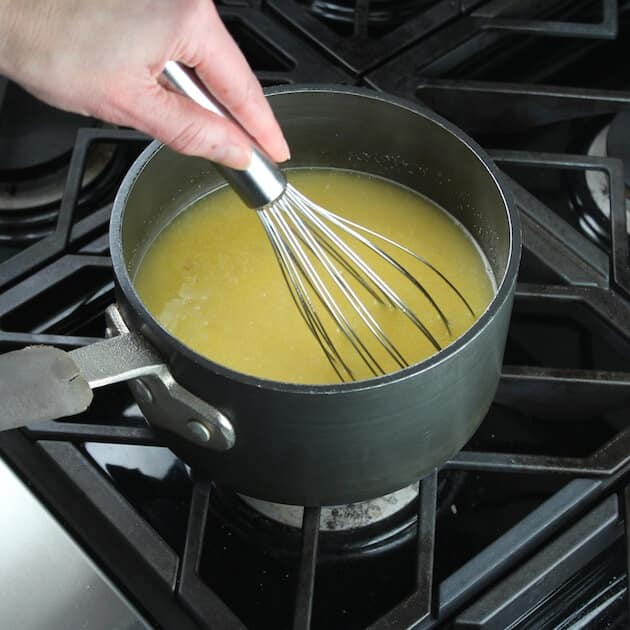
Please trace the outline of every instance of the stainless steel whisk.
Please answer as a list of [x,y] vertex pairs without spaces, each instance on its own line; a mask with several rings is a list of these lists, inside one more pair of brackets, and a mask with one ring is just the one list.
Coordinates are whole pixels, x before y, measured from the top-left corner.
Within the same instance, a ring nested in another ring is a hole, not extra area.
[[[335,286],[367,329],[400,368],[408,367],[406,359],[385,333],[374,316],[344,275],[343,269],[381,304],[387,303],[401,311],[438,351],[441,345],[420,318],[346,240],[359,243],[401,273],[431,303],[450,337],[452,333],[448,318],[425,287],[400,262],[382,248],[386,244],[422,263],[442,280],[466,307],[472,317],[476,315],[461,292],[443,273],[423,257],[385,236],[329,211],[310,200],[289,183],[281,169],[252,141],[252,157],[249,167],[243,171],[217,166],[246,205],[256,210],[272,246],[286,283],[303,318],[341,381],[355,380],[356,376],[330,335],[316,305],[321,304],[356,353],[375,377],[387,373],[330,292],[330,286]],[[177,89],[206,109],[239,124],[214,98],[192,70],[176,62],[168,61],[163,74]],[[329,282],[325,281],[318,266],[327,274]]]

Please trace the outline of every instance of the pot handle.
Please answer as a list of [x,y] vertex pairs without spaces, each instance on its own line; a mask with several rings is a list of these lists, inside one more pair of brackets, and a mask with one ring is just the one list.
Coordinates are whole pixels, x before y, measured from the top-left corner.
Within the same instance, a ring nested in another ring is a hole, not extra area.
[[92,402],[93,389],[118,382],[131,381],[130,385],[139,402],[156,410],[153,423],[213,450],[229,450],[235,443],[235,434],[230,421],[218,410],[181,387],[173,378],[168,368],[145,337],[129,331],[116,306],[107,310],[108,330],[110,338],[69,352],[46,346],[30,347],[0,355],[0,431],[22,427],[31,424],[78,414],[86,410]]
[[17,428],[28,424],[77,414],[87,409],[91,402],[93,395],[90,386],[69,354],[54,347],[37,346],[0,355],[0,431]]

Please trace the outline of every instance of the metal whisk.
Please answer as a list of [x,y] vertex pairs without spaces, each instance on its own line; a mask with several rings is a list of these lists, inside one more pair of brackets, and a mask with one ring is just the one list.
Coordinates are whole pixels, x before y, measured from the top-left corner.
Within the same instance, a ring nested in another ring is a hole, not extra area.
[[[476,315],[461,292],[443,273],[423,257],[385,236],[329,211],[310,200],[289,183],[280,168],[252,140],[252,160],[247,170],[241,171],[220,167],[222,174],[248,206],[256,210],[272,246],[286,283],[303,318],[341,381],[355,380],[356,376],[327,331],[317,305],[321,304],[354,351],[375,377],[387,373],[329,289],[335,287],[365,327],[401,369],[409,365],[404,356],[388,337],[372,313],[344,275],[343,270],[381,304],[388,304],[402,312],[438,352],[442,347],[420,318],[399,295],[347,241],[359,244],[402,274],[430,303],[450,336],[452,332],[447,316],[419,280],[396,258],[382,248],[386,244],[420,262],[440,278],[466,307],[472,317]],[[177,88],[204,108],[229,119],[234,120],[212,96],[191,69],[171,61],[166,64],[164,75]]]

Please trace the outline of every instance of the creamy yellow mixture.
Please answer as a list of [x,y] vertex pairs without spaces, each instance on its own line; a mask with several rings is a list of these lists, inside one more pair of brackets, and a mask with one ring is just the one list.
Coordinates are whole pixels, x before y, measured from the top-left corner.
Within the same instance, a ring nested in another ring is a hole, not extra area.
[[[144,303],[168,331],[194,350],[216,362],[247,374],[279,381],[310,384],[332,383],[340,380],[295,305],[278,266],[274,253],[255,211],[246,208],[229,188],[224,188],[194,203],[161,232],[142,260],[134,283]],[[396,270],[352,240],[347,241],[408,304],[443,348],[467,330],[488,305],[495,289],[482,254],[467,233],[452,217],[426,198],[385,180],[349,171],[312,169],[290,171],[289,179],[297,189],[323,207],[381,233],[423,256],[449,278],[465,297],[475,313],[474,318],[450,287],[425,265],[385,244],[383,248],[396,257],[425,287],[449,319],[451,334],[425,296]],[[366,292],[347,272],[343,274],[409,365],[418,362],[436,352],[433,345],[400,310]],[[314,301],[327,332],[357,380],[374,376],[314,297]],[[376,360],[387,373],[399,367],[362,323],[329,279],[327,285]]]

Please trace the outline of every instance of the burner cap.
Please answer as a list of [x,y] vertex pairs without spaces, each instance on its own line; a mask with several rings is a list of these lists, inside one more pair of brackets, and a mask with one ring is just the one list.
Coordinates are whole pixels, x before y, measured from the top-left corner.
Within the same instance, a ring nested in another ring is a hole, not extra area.
[[[588,169],[571,175],[572,187],[572,201],[574,209],[577,213],[579,225],[583,232],[594,242],[606,249],[610,243],[610,189],[607,173],[597,170]],[[611,125],[607,124],[599,129],[589,140],[587,155],[595,157],[613,157],[609,152],[611,132]],[[625,166],[626,186],[625,203],[629,235],[630,233],[630,187],[627,180],[630,169]],[[630,126],[625,127],[630,130]]]
[[[322,531],[344,531],[368,526],[386,519],[403,509],[413,501],[418,495],[418,482],[400,490],[372,500],[340,506],[326,507],[321,508],[320,527]],[[284,525],[296,528],[302,527],[303,507],[268,502],[240,495],[243,501],[268,518]]]
[[[0,178],[16,179],[26,177],[32,177],[44,170],[58,168],[60,162],[67,158],[73,147],[78,129],[95,125],[95,120],[59,110],[42,103],[13,82],[8,82],[0,108]],[[7,81],[1,77],[0,81]]]
[[607,138],[607,153],[609,157],[617,158],[623,160],[624,172],[624,178],[626,186],[630,188],[630,112],[624,113],[616,115],[611,124]]
[[[381,28],[398,26],[424,9],[433,4],[435,0],[373,0],[365,5],[367,23],[372,27]],[[319,18],[330,23],[352,24],[358,17],[361,10],[358,6],[356,0],[312,0],[306,2],[310,7],[310,11]]]

